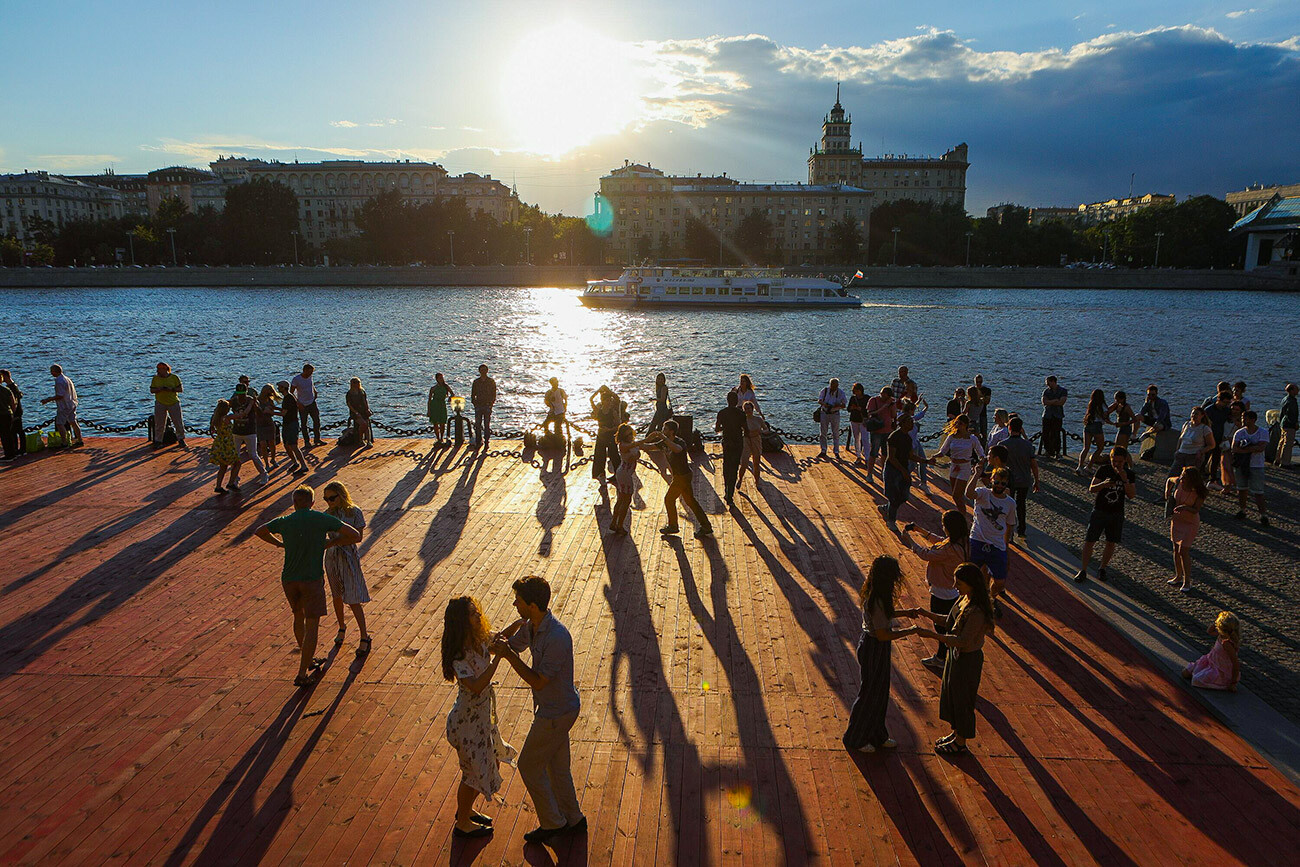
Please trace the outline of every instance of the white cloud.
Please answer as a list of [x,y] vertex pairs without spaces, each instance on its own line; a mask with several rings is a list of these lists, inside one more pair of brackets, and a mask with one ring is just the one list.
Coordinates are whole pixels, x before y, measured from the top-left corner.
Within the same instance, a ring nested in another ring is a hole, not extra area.
[[66,172],[87,173],[101,171],[110,165],[121,160],[118,156],[110,154],[42,154],[33,158],[39,162],[42,169]]
[[383,127],[400,125],[403,122],[398,119],[392,118],[387,118],[383,119],[378,119],[367,122],[366,126],[371,127]]
[[358,124],[354,122],[346,120],[341,120],[337,121],[330,121],[329,125],[333,127],[342,128],[354,128],[358,126]]
[[1246,9],[1238,10],[1226,13],[1226,17],[1230,19],[1237,19],[1249,14],[1258,12],[1259,10],[1255,8],[1250,8]]

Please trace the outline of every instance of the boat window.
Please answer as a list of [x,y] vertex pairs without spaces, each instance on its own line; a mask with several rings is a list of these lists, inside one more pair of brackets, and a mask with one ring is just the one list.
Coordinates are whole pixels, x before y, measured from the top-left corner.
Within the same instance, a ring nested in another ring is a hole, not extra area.
[[646,295],[650,294],[650,287],[644,285],[639,287],[638,288],[638,295]]
[[691,288],[691,295],[703,295],[703,287],[696,286]]
[[744,295],[751,296],[756,294],[756,291],[754,287],[745,287],[743,291]]
[[759,284],[757,288],[759,296],[769,296],[769,290],[770,288],[768,284]]
[[706,295],[715,295],[716,291],[715,287],[708,287],[704,290]]
[[810,290],[806,288],[801,288],[797,290],[798,292],[798,297],[809,297]]
[[673,286],[669,286],[666,290],[666,294],[671,295],[677,295],[677,287]]

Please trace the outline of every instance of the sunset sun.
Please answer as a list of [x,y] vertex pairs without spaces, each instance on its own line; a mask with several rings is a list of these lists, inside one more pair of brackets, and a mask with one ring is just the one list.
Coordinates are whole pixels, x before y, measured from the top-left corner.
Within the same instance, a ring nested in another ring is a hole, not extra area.
[[616,42],[582,25],[561,22],[529,33],[512,51],[503,69],[502,98],[506,123],[520,146],[539,153],[558,156],[601,135],[615,132],[636,119],[641,108],[640,89],[630,45]]

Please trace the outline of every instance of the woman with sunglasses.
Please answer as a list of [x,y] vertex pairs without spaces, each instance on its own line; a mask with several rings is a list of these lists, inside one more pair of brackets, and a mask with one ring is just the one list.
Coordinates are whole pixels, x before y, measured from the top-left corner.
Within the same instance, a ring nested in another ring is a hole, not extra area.
[[[369,654],[372,641],[368,631],[363,606],[371,600],[361,568],[359,551],[355,543],[327,548],[324,555],[324,567],[333,598],[333,608],[339,627],[334,643],[337,648],[343,644],[346,632],[344,616],[344,604],[350,608],[360,630],[360,640],[355,655],[360,658]],[[364,514],[351,500],[348,490],[341,482],[333,481],[324,486],[326,513],[338,518],[361,534],[365,526]],[[340,534],[334,531],[329,538],[335,538]]]
[[945,438],[936,457],[948,456],[950,460],[949,477],[951,494],[956,510],[965,516],[967,507],[966,492],[966,484],[972,477],[975,460],[984,458],[984,448],[978,439],[971,432],[971,427],[969,417],[963,413],[953,418],[944,429]]

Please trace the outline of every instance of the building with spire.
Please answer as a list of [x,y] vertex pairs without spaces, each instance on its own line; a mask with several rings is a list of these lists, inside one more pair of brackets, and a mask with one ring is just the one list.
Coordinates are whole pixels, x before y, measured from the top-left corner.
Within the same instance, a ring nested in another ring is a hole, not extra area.
[[845,184],[874,191],[876,205],[902,199],[954,204],[965,208],[966,173],[969,166],[967,145],[963,142],[938,157],[903,154],[888,154],[866,158],[860,142],[855,148],[851,138],[852,119],[840,102],[840,88],[837,83],[836,101],[830,112],[824,116],[821,140],[810,149],[808,161],[809,184]]

